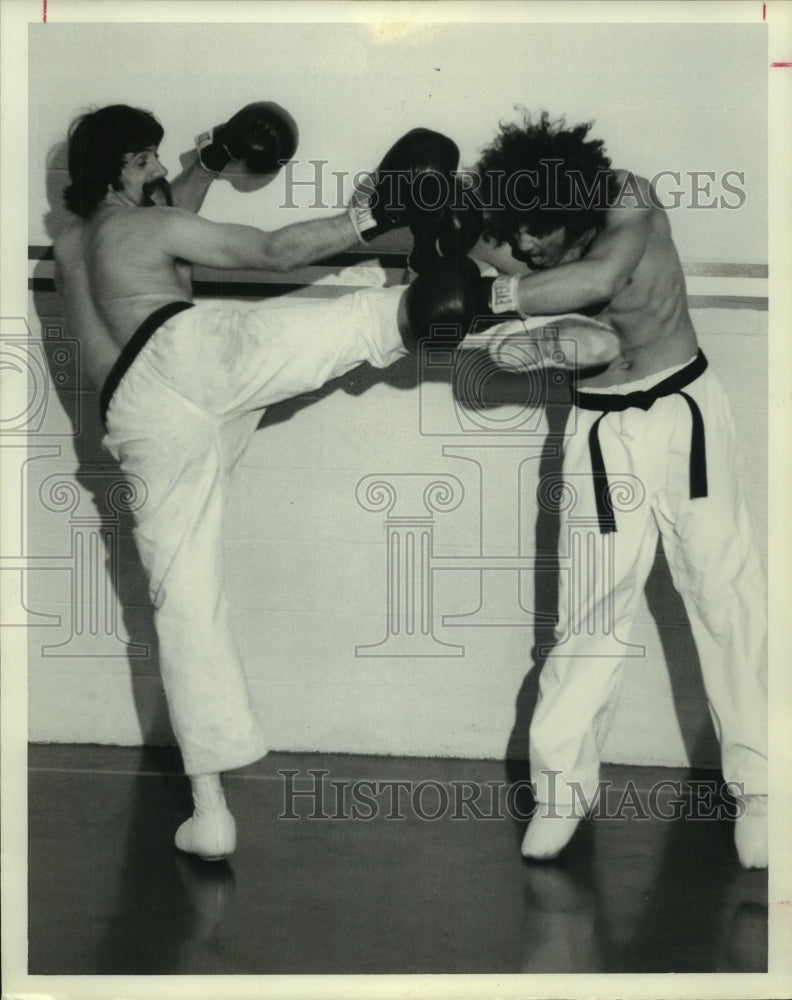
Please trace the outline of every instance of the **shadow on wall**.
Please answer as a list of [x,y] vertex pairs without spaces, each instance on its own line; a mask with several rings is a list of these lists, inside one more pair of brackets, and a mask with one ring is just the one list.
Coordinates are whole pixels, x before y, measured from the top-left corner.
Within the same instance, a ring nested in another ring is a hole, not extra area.
[[[104,570],[115,592],[128,639],[127,656],[130,672],[130,686],[143,739],[147,743],[158,744],[174,741],[161,683],[153,608],[149,600],[146,577],[133,541],[133,517],[112,502],[116,492],[109,484],[123,482],[124,478],[113,459],[102,447],[103,429],[100,418],[97,395],[83,381],[78,367],[76,383],[71,380],[64,381],[53,360],[63,341],[44,341],[45,353],[51,374],[51,382],[71,426],[74,451],[78,462],[75,479],[89,497],[98,515],[100,535],[104,541]],[[53,240],[72,217],[63,203],[63,192],[68,182],[65,142],[52,146],[47,158],[47,194],[49,209],[44,221],[48,236]],[[62,308],[59,297],[49,289],[48,271],[42,261],[34,269],[34,309],[42,326],[55,319],[62,324]],[[65,337],[75,339],[74,333],[67,330]],[[130,496],[136,493],[134,483],[130,488]]]

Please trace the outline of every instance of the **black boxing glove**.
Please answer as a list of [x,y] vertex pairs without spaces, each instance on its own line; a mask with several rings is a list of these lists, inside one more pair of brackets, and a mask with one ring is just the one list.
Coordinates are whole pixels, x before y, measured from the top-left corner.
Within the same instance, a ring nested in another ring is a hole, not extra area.
[[246,106],[227,122],[199,135],[195,142],[201,164],[209,172],[217,174],[230,162],[242,160],[252,173],[263,174],[278,172],[282,161],[291,159],[296,151],[298,140],[298,129],[294,120],[285,109],[273,102],[258,102]]
[[413,230],[414,246],[408,258],[408,266],[412,271],[419,273],[434,266],[440,259],[462,260],[480,239],[483,223],[483,214],[479,206],[474,203],[471,193],[458,175],[454,181],[451,199],[434,227]]
[[407,133],[395,143],[384,157],[373,178],[354,193],[350,207],[350,217],[361,242],[367,242],[384,232],[409,225],[413,232],[421,233],[435,229],[453,195],[453,176],[459,162],[459,150],[454,141],[442,134],[425,128],[416,128]]
[[445,339],[450,339],[458,343],[470,332],[472,322],[476,318],[482,298],[481,277],[479,269],[473,261],[465,258],[460,261],[441,259],[418,275],[405,291],[405,307],[408,331],[403,337],[406,347],[414,351],[419,343],[431,337],[433,330],[439,326]]

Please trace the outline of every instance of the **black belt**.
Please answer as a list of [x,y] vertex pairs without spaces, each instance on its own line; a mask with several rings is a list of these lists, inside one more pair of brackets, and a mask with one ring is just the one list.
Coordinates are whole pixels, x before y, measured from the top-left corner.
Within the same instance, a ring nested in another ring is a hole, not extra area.
[[100,394],[100,413],[102,421],[106,424],[106,414],[113,395],[125,374],[143,347],[154,333],[169,319],[180,312],[192,307],[193,303],[185,301],[172,301],[157,309],[145,319],[121,350],[106,379]]
[[588,393],[572,388],[573,403],[581,409],[603,411],[592,427],[589,434],[589,448],[593,475],[595,499],[601,533],[616,532],[615,517],[602,453],[598,437],[599,425],[606,413],[623,411],[635,407],[648,411],[657,399],[678,393],[687,401],[691,413],[692,426],[689,470],[691,499],[708,496],[707,485],[705,438],[703,417],[695,400],[681,390],[694,381],[707,369],[708,362],[700,348],[696,357],[691,363],[649,389],[626,394],[598,393]]

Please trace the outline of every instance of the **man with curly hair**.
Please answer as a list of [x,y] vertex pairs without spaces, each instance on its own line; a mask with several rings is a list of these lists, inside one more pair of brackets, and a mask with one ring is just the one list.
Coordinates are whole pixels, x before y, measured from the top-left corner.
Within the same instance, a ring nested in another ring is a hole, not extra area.
[[[622,664],[613,635],[626,639],[653,562],[659,533],[675,584],[684,600],[699,654],[708,703],[720,743],[723,775],[738,804],[734,841],[744,867],[767,866],[766,635],[765,583],[737,465],[734,423],[725,394],[700,349],[688,309],[684,277],[667,216],[648,180],[611,167],[602,142],[589,137],[589,123],[570,128],[543,113],[538,120],[503,126],[477,164],[482,202],[487,207],[483,230],[494,246],[507,244],[522,273],[503,274],[494,280],[490,305],[495,314],[520,314],[512,323],[515,334],[532,326],[531,316],[574,312],[594,315],[616,331],[622,352],[606,365],[575,371],[563,466],[566,485],[575,492],[574,521],[562,519],[559,548],[562,566],[572,567],[560,575],[557,642],[540,674],[538,702],[530,728],[530,756],[537,808],[523,839],[522,854],[533,859],[557,857],[598,797],[600,756],[618,694]],[[600,548],[612,562],[607,586],[602,566],[576,567],[592,525],[611,540]],[[626,482],[635,497],[629,509],[618,508],[619,487]]]

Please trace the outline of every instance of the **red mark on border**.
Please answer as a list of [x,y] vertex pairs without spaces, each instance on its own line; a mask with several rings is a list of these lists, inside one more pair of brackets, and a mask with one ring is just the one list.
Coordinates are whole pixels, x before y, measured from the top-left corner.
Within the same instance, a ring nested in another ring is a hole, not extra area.
[[766,3],[763,3],[762,8],[762,20],[766,22]]
[[42,0],[43,5],[42,8],[42,22],[45,23],[47,22],[47,0]]
[[788,68],[792,67],[792,61],[786,61],[784,62],[771,62],[770,66],[776,68]]

